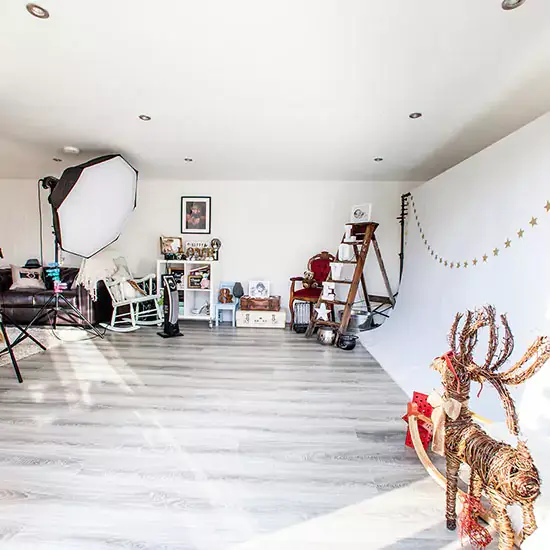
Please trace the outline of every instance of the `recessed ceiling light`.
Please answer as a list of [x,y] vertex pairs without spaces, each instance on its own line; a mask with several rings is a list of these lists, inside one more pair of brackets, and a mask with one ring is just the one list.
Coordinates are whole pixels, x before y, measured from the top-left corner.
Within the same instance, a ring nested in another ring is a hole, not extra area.
[[193,159],[188,157],[183,159],[185,160],[183,161],[188,162],[193,162]]
[[409,118],[413,119],[417,119],[422,117],[423,115],[422,113],[418,112],[414,112],[409,115]]
[[502,4],[502,8],[505,10],[512,10],[517,8],[523,4],[524,4],[526,0],[503,0]]
[[63,152],[67,154],[70,154],[77,155],[80,153],[80,149],[78,147],[72,146],[64,146],[63,148]]
[[150,121],[151,119],[151,117],[147,115],[143,114],[141,116],[140,114],[138,118],[142,120],[143,121]]
[[374,160],[376,162],[382,162],[384,159],[381,157],[375,157]]
[[53,158],[52,160],[55,162],[62,162],[62,159],[58,158]]
[[42,19],[46,19],[50,17],[50,15],[48,11],[40,6],[36,4],[32,3],[28,3],[26,6],[27,11],[32,15],[35,17]]

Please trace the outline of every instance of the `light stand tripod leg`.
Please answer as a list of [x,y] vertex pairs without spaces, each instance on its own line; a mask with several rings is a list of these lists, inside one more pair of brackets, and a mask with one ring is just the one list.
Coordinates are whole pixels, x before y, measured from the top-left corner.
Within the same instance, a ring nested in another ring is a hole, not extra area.
[[85,325],[85,329],[91,331],[98,336],[103,339],[105,334],[101,334],[97,328],[92,325],[76,307],[67,300],[63,294],[59,294],[58,298],[62,300],[72,311],[75,316],[76,316],[78,320],[82,321]]
[[29,323],[22,332],[18,336],[13,343],[14,346],[19,343],[27,337],[31,337],[30,336],[27,331],[35,324],[45,316],[49,314],[49,307],[54,298],[53,294],[46,302]]
[[3,312],[3,316],[6,321],[20,331],[20,333],[16,339],[12,344],[12,347],[16,345],[28,337],[31,340],[43,350],[45,351],[47,348],[39,341],[29,333],[27,329],[22,327],[14,321],[11,317],[4,313]]
[[18,382],[20,383],[24,382],[20,371],[18,365],[15,355],[13,351],[13,347],[10,342],[9,337],[5,328],[2,318],[0,318],[0,331],[1,331],[6,344],[7,349],[10,356],[11,360]]

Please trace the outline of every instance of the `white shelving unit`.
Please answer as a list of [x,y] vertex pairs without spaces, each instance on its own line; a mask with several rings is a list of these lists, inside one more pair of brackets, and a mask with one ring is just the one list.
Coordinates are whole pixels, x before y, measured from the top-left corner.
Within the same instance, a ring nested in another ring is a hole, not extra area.
[[[215,292],[218,286],[217,269],[219,262],[215,261],[161,260],[157,260],[156,279],[157,277],[157,291],[159,298],[162,293],[162,286],[161,275],[168,272],[170,267],[183,269],[183,308],[180,301],[180,312],[179,319],[184,320],[208,321],[210,326],[213,327],[214,316]],[[210,267],[210,289],[193,289],[187,287],[187,277],[192,270],[206,266]],[[193,310],[199,309],[206,303],[210,303],[210,311],[208,315],[201,315],[192,313]]]

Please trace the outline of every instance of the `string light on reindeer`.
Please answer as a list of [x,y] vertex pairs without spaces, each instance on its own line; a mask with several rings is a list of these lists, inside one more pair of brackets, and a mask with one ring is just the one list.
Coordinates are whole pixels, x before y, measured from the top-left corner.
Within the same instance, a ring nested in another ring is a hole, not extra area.
[[[420,218],[418,212],[414,198],[411,193],[409,200],[412,206],[414,217],[414,222],[417,227],[424,245],[431,258],[442,266],[451,269],[465,269],[472,268],[485,263],[492,259],[499,257],[501,252],[505,252],[513,247],[514,242],[525,238],[527,230],[522,227],[516,232],[516,236],[512,239],[508,237],[502,239],[501,243],[481,255],[459,261],[452,261],[447,259],[434,249],[427,237]],[[546,215],[550,214],[550,200],[547,200],[543,208],[544,212],[537,216],[532,216],[528,222],[524,227],[528,227],[529,232],[540,226],[542,222],[549,218]]]

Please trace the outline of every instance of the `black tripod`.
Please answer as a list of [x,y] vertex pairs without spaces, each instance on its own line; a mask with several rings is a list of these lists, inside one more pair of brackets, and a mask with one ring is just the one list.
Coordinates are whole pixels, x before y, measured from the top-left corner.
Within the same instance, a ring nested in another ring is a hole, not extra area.
[[[26,337],[30,339],[43,350],[46,350],[46,347],[36,339],[24,328],[15,323],[12,318],[7,315],[0,305],[0,332],[3,337],[6,347],[0,351],[0,355],[6,352],[9,353],[13,367],[19,383],[22,383],[23,381],[15,355],[13,351],[13,347],[24,340]],[[10,341],[9,336],[5,327],[5,321],[14,326],[20,331],[20,334],[12,344]]]
[[[103,338],[104,336],[97,328],[93,326],[75,306],[63,295],[62,291],[54,290],[53,294],[42,307],[26,327],[26,331],[45,318],[52,319],[52,326],[55,331],[57,328],[57,322],[58,318],[66,321],[70,323],[79,325],[85,330],[92,333],[96,336]],[[59,258],[59,244],[57,238],[55,238],[55,265],[58,266]],[[12,345],[16,345],[22,338],[21,333]]]

